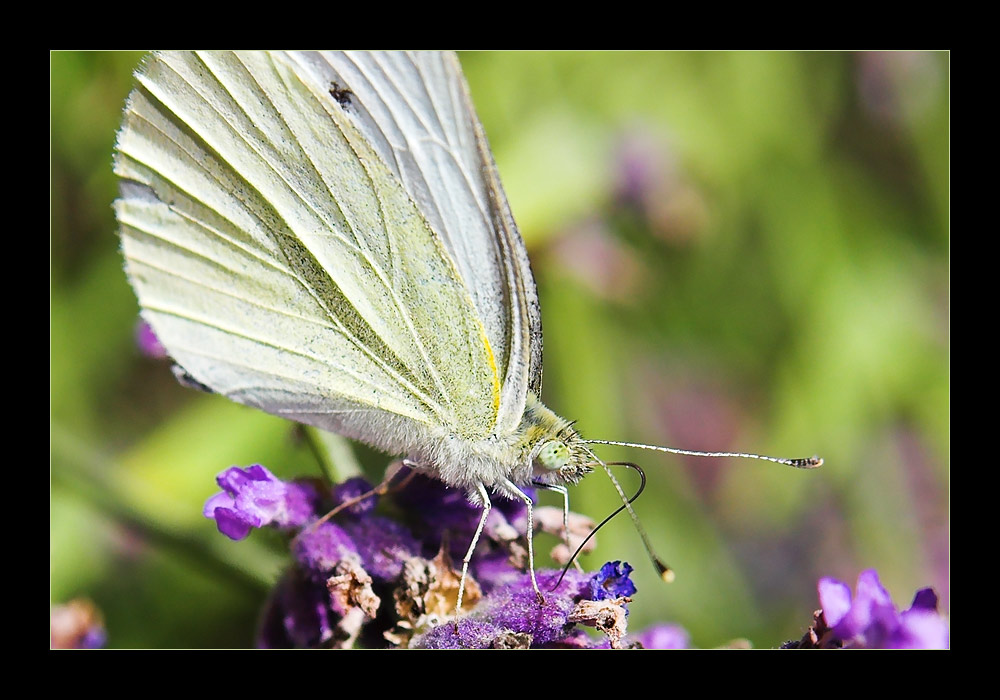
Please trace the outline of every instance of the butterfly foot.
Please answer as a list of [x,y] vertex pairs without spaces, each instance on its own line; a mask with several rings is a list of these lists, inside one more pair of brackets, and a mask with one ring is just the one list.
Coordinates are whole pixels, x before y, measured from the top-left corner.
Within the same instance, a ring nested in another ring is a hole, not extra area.
[[545,598],[541,592],[536,590],[536,599],[538,603],[540,606],[544,606],[545,602]]

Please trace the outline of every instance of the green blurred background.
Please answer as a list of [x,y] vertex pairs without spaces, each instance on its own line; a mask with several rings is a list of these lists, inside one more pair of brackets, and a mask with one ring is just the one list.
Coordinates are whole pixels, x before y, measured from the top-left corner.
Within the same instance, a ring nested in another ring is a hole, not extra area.
[[[916,588],[933,585],[948,611],[949,553],[949,123],[949,54],[939,53],[463,53],[461,59],[539,282],[545,337],[544,401],[589,436],[706,450],[747,450],[792,457],[822,454],[826,466],[810,473],[760,462],[679,458],[618,448],[600,450],[606,459],[631,459],[644,465],[651,484],[636,506],[660,555],[678,572],[675,584],[659,583],[626,517],[604,528],[586,567],[621,558],[637,567],[631,630],[655,621],[679,622],[702,648],[744,636],[764,648],[801,635],[817,605],[815,580],[829,574],[853,584],[861,569],[876,567],[898,606],[907,607]],[[111,647],[239,647],[251,645],[256,614],[286,560],[281,539],[262,531],[239,543],[228,542],[200,512],[219,471],[260,461],[281,476],[317,474],[316,462],[279,419],[177,386],[166,365],[140,356],[134,343],[137,305],[122,271],[111,205],[117,189],[110,167],[114,137],[139,53],[52,53],[51,58],[51,596],[54,603],[87,596],[104,612]],[[572,509],[599,519],[617,503],[608,481],[596,474],[571,491]],[[376,480],[389,458],[361,448],[357,456]],[[541,534],[538,548],[546,552],[556,542]]]

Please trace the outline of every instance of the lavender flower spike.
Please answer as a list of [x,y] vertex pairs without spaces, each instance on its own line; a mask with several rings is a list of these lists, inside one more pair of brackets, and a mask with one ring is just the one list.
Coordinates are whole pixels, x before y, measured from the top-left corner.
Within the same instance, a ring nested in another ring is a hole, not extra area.
[[[453,618],[460,575],[449,552],[456,538],[463,553],[481,511],[468,503],[461,492],[417,474],[402,488],[354,503],[317,526],[317,519],[334,506],[371,491],[370,483],[358,477],[327,489],[314,480],[281,481],[261,465],[230,468],[216,478],[223,491],[207,501],[204,512],[228,538],[243,539],[253,527],[276,526],[290,535],[292,562],[267,602],[256,639],[261,647],[407,648],[578,648],[681,647],[689,645],[685,632],[663,628],[632,641],[627,635],[627,607],[636,589],[629,577],[633,567],[621,561],[608,562],[597,572],[568,571],[560,581],[561,571],[536,570],[538,585],[545,593],[541,602],[528,572],[520,520],[527,508],[519,501],[500,502],[488,521],[465,581],[464,605],[458,620]],[[590,626],[604,633],[604,638],[594,639],[581,626]]]
[[[539,585],[545,592],[545,603],[539,603],[529,577],[523,574],[508,584],[496,588],[476,606],[472,613],[459,619],[457,623],[447,622],[413,639],[410,648],[528,648],[547,647],[564,648],[601,647],[602,643],[591,640],[573,625],[579,622],[598,627],[610,637],[603,644],[618,648],[624,628],[626,595],[635,594],[636,588],[627,576],[633,567],[618,561],[606,563],[596,575],[569,570],[556,591],[548,590],[560,576],[558,571],[536,571]],[[621,623],[620,629],[609,624],[616,620]]]
[[206,502],[203,513],[208,518],[216,520],[219,531],[234,540],[245,539],[252,528],[273,524],[283,529],[292,529],[300,527],[315,517],[318,494],[309,484],[281,481],[259,463],[246,468],[232,467],[219,475],[216,480],[223,492],[215,495]]
[[853,600],[849,587],[841,581],[826,577],[818,582],[819,598],[831,640],[839,640],[845,648],[928,649],[949,648],[948,622],[937,613],[937,596],[930,587],[918,591],[910,608],[902,613],[898,613],[887,590],[882,586],[877,571],[870,569],[860,573]]

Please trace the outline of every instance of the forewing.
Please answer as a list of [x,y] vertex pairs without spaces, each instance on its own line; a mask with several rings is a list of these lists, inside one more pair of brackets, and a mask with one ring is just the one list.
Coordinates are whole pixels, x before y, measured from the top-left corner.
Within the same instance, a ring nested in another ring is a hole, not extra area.
[[397,452],[436,430],[476,438],[494,430],[501,389],[485,331],[453,260],[411,196],[327,88],[314,82],[284,54],[246,53],[167,53],[154,55],[140,71],[118,138],[115,170],[123,179],[121,197],[116,203],[127,269],[146,318],[174,359],[199,382],[232,399],[283,416],[336,431]]
[[341,98],[347,112],[419,207],[456,264],[489,339],[502,380],[497,432],[514,431],[522,418],[527,390],[540,393],[542,345],[541,324],[537,295],[524,244],[511,215],[483,129],[477,117],[458,60],[453,53],[421,52],[356,53],[352,52],[295,52],[290,57],[307,72]]

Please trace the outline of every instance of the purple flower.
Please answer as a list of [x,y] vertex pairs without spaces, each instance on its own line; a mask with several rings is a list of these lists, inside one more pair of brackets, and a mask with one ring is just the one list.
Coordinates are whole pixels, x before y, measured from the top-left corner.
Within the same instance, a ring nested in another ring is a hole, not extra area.
[[658,623],[630,637],[630,639],[639,643],[646,649],[686,649],[690,647],[690,636],[684,628],[678,625]]
[[[556,590],[549,591],[561,575],[559,571],[537,571],[536,577],[545,602],[538,600],[529,575],[522,574],[504,585],[497,587],[479,603],[471,614],[461,617],[457,623],[445,623],[415,638],[411,644],[412,648],[441,648],[582,647],[620,646],[624,636],[626,611],[618,598],[635,593],[636,589],[628,577],[632,567],[618,561],[606,563],[596,575],[569,570]],[[602,642],[592,640],[575,626],[578,622],[594,626],[606,633],[609,637]]]
[[430,649],[493,648],[560,646],[561,640],[570,637],[572,646],[578,646],[573,631],[575,621],[571,617],[581,600],[586,600],[590,593],[592,575],[570,570],[556,591],[548,591],[559,577],[559,571],[537,571],[536,575],[539,587],[544,597],[544,603],[538,600],[529,575],[523,574],[505,586],[499,587],[479,602],[472,613],[460,617],[457,623],[446,622],[413,639],[409,647]]
[[631,565],[617,561],[605,563],[599,572],[590,581],[591,600],[600,600],[631,596],[638,590],[628,576],[634,570]]
[[444,536],[448,533],[453,556],[460,558],[465,554],[460,548],[468,544],[476,530],[482,511],[468,502],[463,490],[444,487],[442,483],[420,474],[409,477],[405,487],[395,494],[395,501],[404,509],[407,520],[411,522],[414,530],[428,546],[424,554],[430,557],[436,553]]
[[949,648],[948,623],[937,613],[937,596],[930,587],[918,591],[910,608],[902,613],[898,613],[887,590],[882,586],[876,570],[870,569],[860,573],[853,600],[849,587],[841,581],[827,577],[820,579],[818,586],[819,598],[830,639],[840,641],[845,648],[934,649]]
[[477,553],[471,565],[471,571],[485,593],[491,592],[494,588],[511,584],[520,578],[523,573],[520,569],[512,565],[510,554],[504,550],[498,548],[482,553]]
[[[407,485],[394,494],[394,502],[403,509],[406,522],[422,543],[422,556],[429,558],[436,556],[442,545],[447,542],[448,553],[454,561],[461,561],[477,529],[483,510],[469,503],[463,490],[447,487],[438,481],[421,474],[405,476],[406,472],[400,472]],[[496,557],[506,557],[511,554],[512,537],[523,535],[526,524],[526,506],[523,501],[496,497],[475,555],[471,563],[471,569],[475,573],[482,562],[493,574],[497,573],[492,566]],[[522,488],[529,497],[535,499],[535,489]]]
[[168,353],[148,323],[140,319],[136,325],[135,332],[135,341],[140,351],[145,355],[153,359],[163,359],[168,357]]
[[[594,574],[570,570],[553,591],[559,571],[536,571],[542,602],[526,570],[526,504],[499,498],[488,518],[465,580],[463,608],[456,623],[454,616],[461,576],[460,559],[451,555],[454,550],[464,556],[483,511],[469,504],[462,492],[421,476],[410,477],[401,489],[390,490],[382,500],[390,503],[384,515],[374,499],[361,500],[320,523],[318,519],[332,507],[352,500],[372,490],[367,480],[352,479],[324,493],[312,481],[283,482],[259,464],[243,469],[233,467],[216,478],[223,491],[207,502],[204,515],[215,519],[221,532],[234,539],[245,538],[251,528],[273,525],[289,533],[293,563],[271,594],[262,617],[256,643],[263,647],[374,647],[395,645],[416,648],[620,648],[625,645],[627,612],[624,605],[636,589],[629,577],[632,567],[619,561],[609,562]],[[580,625],[595,627],[605,633],[603,640],[591,638]]]
[[509,585],[496,589],[478,606],[477,614],[489,619],[498,627],[522,634],[531,634],[533,646],[543,646],[566,636],[571,630],[570,616],[579,600],[583,597],[585,587],[579,579],[586,576],[574,570],[568,573],[556,591],[549,591],[559,576],[557,571],[536,571],[539,589],[543,592],[544,602],[540,602],[535,592],[529,575],[523,575]]
[[646,201],[660,191],[667,171],[662,145],[651,135],[639,130],[634,130],[623,137],[618,145],[616,169],[616,194],[620,201],[638,208],[644,206]]
[[338,525],[332,522],[326,522],[317,527],[305,527],[292,541],[292,551],[294,556],[304,569],[312,573],[321,580],[325,580],[336,568],[339,563],[346,560],[358,561],[360,557],[354,542],[348,534]]
[[[353,477],[333,487],[333,506],[338,506],[345,502],[359,497],[372,490],[372,484],[362,477]],[[360,516],[371,512],[376,508],[378,496],[371,496],[349,506],[345,510],[352,515]]]
[[293,568],[281,579],[271,593],[265,606],[257,636],[257,648],[307,648],[324,644],[332,638],[336,621],[329,596],[325,588],[316,584],[312,579]]
[[256,464],[244,469],[233,467],[220,474],[216,479],[223,492],[215,495],[206,502],[203,513],[208,518],[216,520],[219,531],[234,540],[244,539],[252,528],[272,524],[284,529],[300,527],[317,516],[318,493],[309,483],[283,482],[261,465]]
[[68,603],[54,607],[50,613],[50,643],[52,648],[63,649],[95,649],[105,647],[107,636],[100,611],[91,601],[84,599],[74,599]]
[[386,582],[390,582],[399,577],[405,562],[419,555],[421,548],[420,543],[415,539],[406,526],[381,516],[372,515],[364,519],[353,521],[345,519],[341,526],[344,532],[352,539],[361,557],[361,563],[374,579]]

